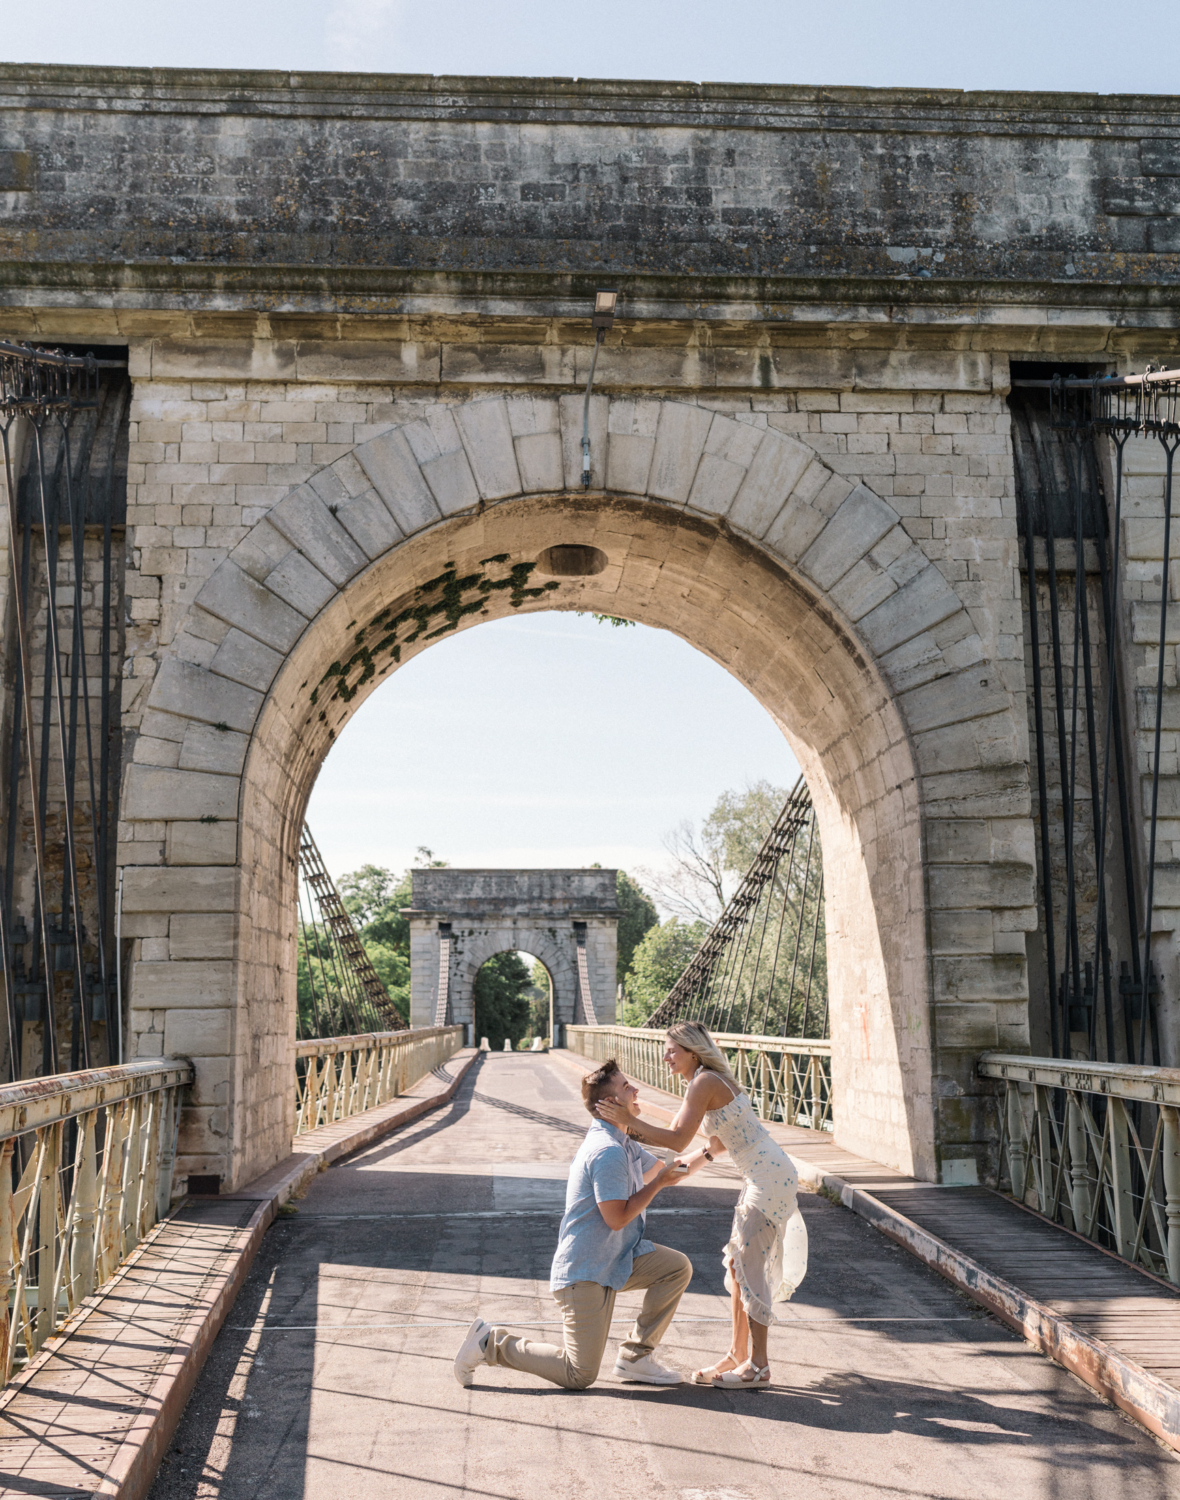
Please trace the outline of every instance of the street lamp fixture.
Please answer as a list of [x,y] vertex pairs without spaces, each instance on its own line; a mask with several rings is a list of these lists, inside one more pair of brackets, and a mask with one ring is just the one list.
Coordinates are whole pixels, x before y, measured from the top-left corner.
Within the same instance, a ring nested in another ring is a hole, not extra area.
[[606,332],[613,326],[619,293],[612,289],[600,289],[596,291],[592,319],[592,325],[596,335],[590,370],[584,400],[582,446],[582,489],[590,488],[591,466],[589,428],[589,404],[595,371],[598,351],[604,340]]

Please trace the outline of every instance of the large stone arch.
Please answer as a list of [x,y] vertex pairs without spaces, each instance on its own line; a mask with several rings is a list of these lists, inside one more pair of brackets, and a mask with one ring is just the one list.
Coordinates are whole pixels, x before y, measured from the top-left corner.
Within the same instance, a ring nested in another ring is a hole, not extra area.
[[[838,1133],[846,1145],[926,1177],[973,1157],[984,1141],[972,1064],[980,1045],[1020,1046],[1028,1031],[1021,927],[1031,925],[1033,867],[1021,703],[985,651],[964,601],[879,495],[830,471],[811,447],[744,416],[681,400],[594,398],[591,414],[592,488],[580,490],[581,399],[528,396],[436,403],[343,455],[277,502],[202,585],[160,662],[147,708],[185,721],[178,765],[160,768],[136,745],[124,788],[123,817],[158,862],[125,868],[124,909],[166,915],[167,943],[134,968],[130,1020],[136,1051],[192,1054],[200,1077],[181,1143],[182,1165],[238,1182],[287,1152],[290,1138],[295,840],[315,775],[339,727],[388,673],[444,632],[519,609],[580,608],[619,614],[672,630],[720,662],[757,696],[790,739],[813,791],[824,842]],[[575,542],[600,547],[609,563],[597,576],[543,580],[531,566],[544,546]]]

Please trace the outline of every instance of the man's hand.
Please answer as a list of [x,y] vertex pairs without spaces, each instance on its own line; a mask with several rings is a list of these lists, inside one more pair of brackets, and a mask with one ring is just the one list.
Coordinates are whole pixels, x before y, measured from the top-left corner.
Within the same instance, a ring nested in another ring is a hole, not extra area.
[[674,1162],[665,1166],[647,1182],[645,1186],[626,1200],[608,1200],[598,1202],[599,1211],[610,1230],[618,1231],[644,1211],[652,1200],[662,1188],[683,1180],[686,1174],[677,1170]]

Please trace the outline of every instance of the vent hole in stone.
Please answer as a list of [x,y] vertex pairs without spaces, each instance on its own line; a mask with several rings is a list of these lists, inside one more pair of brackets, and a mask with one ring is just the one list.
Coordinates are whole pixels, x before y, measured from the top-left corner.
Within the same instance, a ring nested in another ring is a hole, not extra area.
[[596,575],[604,571],[608,563],[607,555],[597,547],[581,544],[558,544],[545,549],[538,557],[536,567],[540,573],[556,577],[583,577]]

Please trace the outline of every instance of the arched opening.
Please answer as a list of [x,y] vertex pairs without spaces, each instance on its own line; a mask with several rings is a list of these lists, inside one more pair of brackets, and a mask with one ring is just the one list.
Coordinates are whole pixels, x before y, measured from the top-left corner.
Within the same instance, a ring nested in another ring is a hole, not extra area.
[[[184,1165],[239,1182],[289,1149],[296,843],[316,771],[356,707],[388,674],[453,631],[520,611],[578,609],[640,621],[673,632],[723,666],[757,698],[788,739],[810,787],[822,841],[837,1135],[847,1147],[933,1179],[946,1141],[972,1171],[988,1139],[987,1098],[974,1068],[981,1047],[1027,1045],[1027,990],[1020,936],[1029,923],[1028,783],[1008,679],[958,594],[887,502],[829,469],[809,446],[747,418],[672,400],[593,399],[591,489],[577,489],[580,418],[569,398],[532,397],[437,405],[353,449],[277,502],[203,583],[162,654],[147,706],[194,721],[192,762],[165,771],[136,749],[123,806],[130,833],[160,851],[127,882],[125,899],[152,924],[211,911],[234,956],[201,969],[201,1000],[190,948],[136,968],[130,1026],[140,1053],[176,1050],[195,1057],[199,1081],[180,1147]],[[593,549],[608,558],[603,570],[541,575],[537,560],[552,547]]]
[[[919,865],[918,820],[906,788],[913,778],[903,729],[886,686],[838,619],[813,592],[746,540],[701,518],[625,497],[542,496],[450,520],[387,553],[326,607],[290,653],[263,708],[245,765],[241,830],[242,866],[258,873],[247,912],[249,947],[287,951],[293,846],[318,766],[358,705],[388,674],[450,632],[517,611],[570,608],[600,611],[670,629],[723,665],[754,694],[786,735],[813,789],[827,866],[827,917],[837,1098],[844,1097],[845,1138],[855,1145],[858,1105],[867,1130],[892,1111],[895,1137],[887,1154],[908,1166],[931,1147],[924,972],[910,957],[922,952],[921,907],[891,871]],[[599,548],[616,559],[600,574],[538,579],[536,559],[553,538]],[[279,1024],[287,976],[276,972],[271,1001]]]
[[476,972],[472,987],[474,1037],[480,1045],[486,1039],[491,1051],[502,1051],[506,1040],[510,1045],[508,1050],[517,1050],[527,1037],[531,1042],[533,964],[537,960],[514,949],[506,949],[483,961]]

